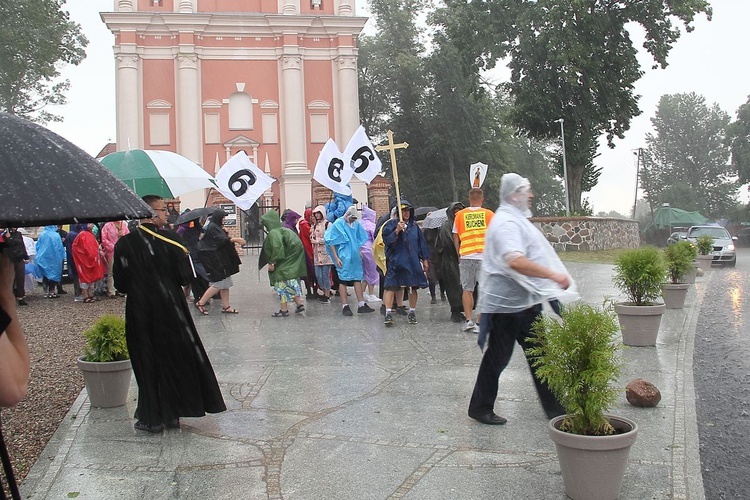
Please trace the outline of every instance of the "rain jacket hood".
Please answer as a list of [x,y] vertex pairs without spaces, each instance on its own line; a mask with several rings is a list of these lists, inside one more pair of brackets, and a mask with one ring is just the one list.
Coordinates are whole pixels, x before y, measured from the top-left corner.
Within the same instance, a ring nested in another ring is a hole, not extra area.
[[261,222],[267,232],[277,228],[281,228],[282,226],[279,213],[274,210],[269,210],[261,216]]

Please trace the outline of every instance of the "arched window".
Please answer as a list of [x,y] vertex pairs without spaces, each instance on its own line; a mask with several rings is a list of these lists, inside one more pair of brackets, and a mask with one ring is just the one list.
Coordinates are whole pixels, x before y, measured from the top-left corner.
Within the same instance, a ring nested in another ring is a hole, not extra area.
[[253,117],[252,100],[251,96],[244,92],[235,92],[229,96],[229,130],[253,130]]

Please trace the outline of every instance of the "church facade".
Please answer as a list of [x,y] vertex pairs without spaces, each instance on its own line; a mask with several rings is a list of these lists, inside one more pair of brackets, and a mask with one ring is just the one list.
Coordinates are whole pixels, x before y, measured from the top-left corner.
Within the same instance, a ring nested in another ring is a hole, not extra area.
[[[164,149],[174,151],[194,161],[212,174],[233,155],[243,149],[256,165],[278,180],[263,201],[300,212],[312,202],[312,173],[320,150],[330,136],[342,148],[359,125],[356,40],[367,19],[354,16],[354,0],[115,0],[114,12],[101,12],[101,17],[115,37],[117,116],[117,149]],[[200,191],[181,196],[182,208],[203,206],[207,193]],[[352,182],[354,197],[366,202],[367,190],[361,182]]]

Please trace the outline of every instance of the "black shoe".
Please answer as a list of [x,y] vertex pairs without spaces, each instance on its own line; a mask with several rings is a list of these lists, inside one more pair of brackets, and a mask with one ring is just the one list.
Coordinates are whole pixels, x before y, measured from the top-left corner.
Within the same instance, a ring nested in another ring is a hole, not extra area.
[[380,309],[380,314],[384,316],[385,316],[386,312],[386,308],[385,304],[381,304]]
[[160,433],[164,431],[164,424],[153,425],[149,425],[141,422],[142,421],[137,421],[134,425],[134,429],[154,433]]
[[384,324],[386,327],[390,327],[393,326],[393,322],[392,315],[391,313],[387,313],[385,316],[384,320]]
[[342,314],[345,316],[353,316],[353,314],[349,306],[350,305],[345,305],[342,309]]
[[164,423],[164,427],[168,429],[179,429],[180,427],[180,423],[179,418],[176,418]]
[[468,413],[470,417],[482,423],[489,425],[502,425],[506,423],[507,419],[497,415],[493,412],[481,415],[477,414]]
[[418,322],[416,317],[415,312],[412,311],[408,313],[408,323],[411,324],[417,324]]
[[322,304],[328,304],[330,303],[330,299],[329,297],[321,296],[318,298],[318,302]]
[[61,295],[69,293],[63,289],[59,289],[57,292],[58,295]]
[[462,314],[459,312],[452,312],[450,318],[451,322],[457,323],[461,323],[464,321],[463,318]]
[[19,300],[18,298],[17,304],[20,306],[27,306],[28,304],[25,300],[24,298],[20,298]]
[[370,308],[368,304],[365,303],[363,306],[359,307],[358,308],[357,312],[360,314],[365,313],[369,313],[374,312],[374,309]]
[[407,306],[396,307],[396,312],[398,315],[402,315],[407,316],[408,314],[406,307]]

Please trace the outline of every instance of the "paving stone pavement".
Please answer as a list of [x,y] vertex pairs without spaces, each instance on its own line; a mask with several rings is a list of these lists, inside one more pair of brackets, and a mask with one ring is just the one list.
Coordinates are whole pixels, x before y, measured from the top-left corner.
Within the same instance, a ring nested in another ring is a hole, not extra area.
[[[417,307],[418,325],[408,325],[405,316],[395,316],[394,328],[385,328],[378,312],[343,318],[337,298],[329,305],[308,302],[306,312],[279,319],[270,316],[279,307],[264,271],[256,271],[257,256],[247,255],[229,295],[240,315],[221,314],[217,302],[208,316],[194,316],[229,409],[221,414],[182,419],[181,429],[153,435],[132,429],[137,388],[133,378],[128,405],[111,409],[91,408],[84,389],[21,487],[24,498],[33,499],[334,499],[564,499],[563,483],[555,453],[523,354],[518,346],[511,363],[501,377],[496,412],[509,419],[505,426],[486,426],[467,418],[466,411],[481,356],[474,334],[461,331],[459,324],[450,323],[447,303],[430,304],[426,289]],[[663,395],[658,408],[644,409],[630,406],[622,395],[612,412],[637,421],[640,435],[632,449],[620,499],[703,499],[692,378],[692,347],[696,321],[705,290],[700,277],[688,296],[685,310],[666,310],[656,348],[625,348],[622,385],[639,376],[656,383]],[[599,305],[606,296],[617,298],[608,264],[568,264],[585,301]]]

